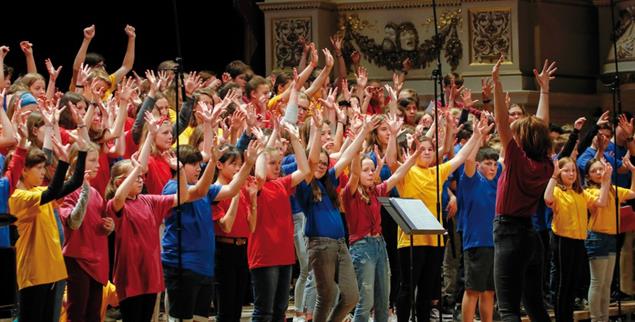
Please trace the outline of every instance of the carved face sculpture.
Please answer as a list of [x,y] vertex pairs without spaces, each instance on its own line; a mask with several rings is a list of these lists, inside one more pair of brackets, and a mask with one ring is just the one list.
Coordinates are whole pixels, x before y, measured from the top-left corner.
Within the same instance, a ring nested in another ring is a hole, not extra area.
[[398,26],[393,23],[389,23],[385,25],[384,29],[385,35],[384,39],[382,43],[382,49],[385,51],[394,51],[396,48],[397,34]]
[[409,22],[401,24],[399,28],[398,39],[398,47],[403,51],[414,51],[418,46],[418,35],[416,30],[413,24]]

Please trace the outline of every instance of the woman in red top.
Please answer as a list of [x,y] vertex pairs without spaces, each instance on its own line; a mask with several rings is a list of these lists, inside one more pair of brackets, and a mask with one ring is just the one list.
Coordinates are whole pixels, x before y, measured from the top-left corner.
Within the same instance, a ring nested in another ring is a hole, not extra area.
[[[248,182],[234,198],[224,200],[215,204],[212,211],[215,224],[216,244],[216,278],[218,285],[218,310],[217,321],[222,322],[240,320],[243,301],[248,288],[249,267],[247,261],[247,239],[255,226],[257,204],[255,180],[251,179]],[[242,166],[243,158],[240,150],[232,146],[228,146],[216,164],[218,176],[216,184],[225,185],[229,184]]]
[[[104,217],[105,204],[102,197],[96,189],[89,184],[99,170],[99,146],[90,142],[86,161],[84,181],[83,186],[65,197],[60,208],[60,216],[64,224],[64,240],[63,253],[68,274],[68,317],[70,321],[99,321],[103,286],[108,283],[108,270],[109,266],[108,247],[108,236],[114,229],[114,223],[112,218]],[[74,172],[78,149],[73,145],[69,157],[71,161],[70,166]]]
[[552,150],[549,127],[549,108],[548,104],[549,82],[555,70],[555,65],[546,62],[541,73],[533,70],[540,86],[541,96],[536,116],[529,116],[517,119],[510,125],[509,118],[499,74],[500,65],[505,57],[501,57],[491,72],[495,87],[495,114],[496,126],[505,155],[504,160],[504,168],[499,180],[496,197],[496,215],[493,228],[495,249],[494,260],[494,281],[499,310],[503,321],[520,321],[520,308],[521,296],[526,310],[532,321],[550,321],[544,306],[542,287],[543,247],[539,236],[532,227],[531,216],[535,215],[539,201],[542,197],[550,177],[553,173],[553,163],[549,157]]
[[281,156],[278,149],[267,148],[258,158],[255,171],[257,179],[263,183],[259,188],[259,193],[257,199],[257,214],[255,230],[249,235],[248,252],[248,261],[254,287],[254,309],[252,321],[280,321],[284,319],[289,297],[289,287],[291,279],[291,269],[295,261],[293,227],[289,197],[293,188],[306,178],[310,171],[304,148],[300,142],[297,130],[287,128],[299,168],[291,174],[284,177],[279,177],[280,171]]
[[[375,311],[374,320],[381,322],[388,321],[389,298],[390,288],[390,274],[387,250],[382,235],[381,215],[380,210],[381,206],[377,198],[387,196],[392,188],[400,181],[415,163],[422,149],[418,148],[387,180],[379,184],[375,184],[376,171],[380,171],[383,165],[379,158],[377,167],[369,156],[358,157],[352,161],[351,172],[348,183],[342,193],[342,200],[345,210],[349,234],[350,252],[357,279],[360,297],[355,309],[354,321],[369,321],[371,308]],[[396,149],[396,138],[391,135],[389,149]]]
[[161,194],[164,186],[172,177],[172,170],[170,165],[167,161],[171,154],[171,146],[173,142],[173,130],[170,121],[166,118],[162,118],[160,127],[156,135],[152,136],[151,153],[148,159],[148,167],[151,171],[146,172],[145,184],[148,194]]

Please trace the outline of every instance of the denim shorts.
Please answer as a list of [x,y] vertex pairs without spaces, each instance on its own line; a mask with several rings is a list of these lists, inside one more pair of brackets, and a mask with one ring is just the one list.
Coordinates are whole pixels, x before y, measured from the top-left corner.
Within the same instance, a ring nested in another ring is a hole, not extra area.
[[589,231],[587,237],[585,241],[585,246],[587,253],[588,258],[590,259],[606,257],[610,255],[616,255],[616,251],[617,243],[616,235],[612,235],[598,232]]

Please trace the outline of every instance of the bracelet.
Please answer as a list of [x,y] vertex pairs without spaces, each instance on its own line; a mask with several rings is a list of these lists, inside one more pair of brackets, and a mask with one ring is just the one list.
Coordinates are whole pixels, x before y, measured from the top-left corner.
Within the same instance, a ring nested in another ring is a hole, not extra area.
[[84,85],[76,84],[75,87],[78,88],[84,88]]
[[540,94],[543,95],[544,94],[545,95],[549,95],[549,92],[545,92],[541,91]]

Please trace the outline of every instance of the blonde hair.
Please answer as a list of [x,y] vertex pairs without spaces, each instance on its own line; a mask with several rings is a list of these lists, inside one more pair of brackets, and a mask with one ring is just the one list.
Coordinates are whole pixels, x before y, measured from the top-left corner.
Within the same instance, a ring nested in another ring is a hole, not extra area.
[[[79,152],[79,148],[76,142],[71,147],[68,155],[69,165],[68,177],[72,176],[75,170],[77,159]],[[93,152],[97,152],[99,155],[100,149],[101,151],[100,145],[97,144],[93,142],[89,142],[88,145],[87,143],[88,147],[87,153]]]
[[110,171],[110,178],[106,188],[105,195],[106,200],[113,198],[115,194],[118,187],[118,184],[115,182],[122,177],[128,174],[133,168],[131,161],[128,159],[119,161],[113,165]]

